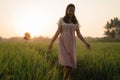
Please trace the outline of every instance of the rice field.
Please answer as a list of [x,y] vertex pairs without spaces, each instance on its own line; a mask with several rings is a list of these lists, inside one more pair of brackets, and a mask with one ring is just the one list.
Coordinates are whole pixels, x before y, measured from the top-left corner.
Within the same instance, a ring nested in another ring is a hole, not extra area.
[[[57,59],[58,53],[57,42],[55,42],[53,48],[52,52],[48,53],[47,49],[49,42],[0,42],[0,80],[62,80],[63,76],[63,71],[62,67],[58,64],[58,57]],[[90,43],[92,48],[90,52],[86,49],[84,44],[79,41],[77,41],[77,69],[73,70],[72,75],[73,79],[76,80],[120,80],[120,42],[88,42]]]

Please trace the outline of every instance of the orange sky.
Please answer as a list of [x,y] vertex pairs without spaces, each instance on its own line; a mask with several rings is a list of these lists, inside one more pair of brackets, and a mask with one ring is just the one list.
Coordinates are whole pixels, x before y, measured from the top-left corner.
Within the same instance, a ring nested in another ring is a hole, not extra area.
[[80,29],[83,36],[102,37],[104,36],[104,27],[107,21],[111,19],[112,18],[116,17],[120,18],[120,9],[119,11],[120,5],[119,6],[120,0],[0,0],[0,36],[4,37],[23,36],[26,31],[30,32],[33,37],[36,36],[45,36],[52,37],[54,34],[57,28],[57,22],[59,19],[59,18],[64,16],[66,7],[69,3],[74,3],[76,7],[76,15],[78,19],[80,24],[81,24],[81,28]]

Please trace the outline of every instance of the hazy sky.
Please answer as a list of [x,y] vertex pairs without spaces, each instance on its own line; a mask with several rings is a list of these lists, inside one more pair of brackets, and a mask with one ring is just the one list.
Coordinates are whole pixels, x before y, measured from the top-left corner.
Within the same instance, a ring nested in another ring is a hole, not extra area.
[[60,17],[63,17],[65,13],[66,7],[69,3],[74,3],[76,7],[76,9],[75,13],[81,25],[80,30],[83,36],[102,37],[104,36],[104,27],[107,21],[115,17],[116,17],[120,18],[120,0],[0,0],[0,36],[4,37],[23,36],[25,32],[30,32],[32,36],[47,36],[52,37],[54,34],[57,28],[57,23]]

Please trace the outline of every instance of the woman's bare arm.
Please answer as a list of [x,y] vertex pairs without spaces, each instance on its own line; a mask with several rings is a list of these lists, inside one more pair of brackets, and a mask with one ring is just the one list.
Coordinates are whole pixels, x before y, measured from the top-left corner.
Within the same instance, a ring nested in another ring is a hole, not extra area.
[[87,49],[91,50],[90,49],[90,44],[87,43],[81,34],[79,29],[77,29],[76,32],[79,39],[83,42],[84,42],[85,46],[86,44]]
[[58,28],[54,36],[53,37],[49,46],[48,49],[50,51],[52,47],[54,42],[57,38],[59,34],[60,34],[62,30],[61,26],[58,26]]

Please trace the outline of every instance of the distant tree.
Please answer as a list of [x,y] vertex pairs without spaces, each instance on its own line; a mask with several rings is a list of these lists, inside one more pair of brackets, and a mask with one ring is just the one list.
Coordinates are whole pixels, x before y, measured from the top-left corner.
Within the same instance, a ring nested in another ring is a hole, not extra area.
[[107,37],[112,38],[119,38],[120,40],[120,19],[119,21],[118,17],[114,17],[116,18],[110,20],[109,22],[108,20],[105,26],[106,31],[104,32]]
[[0,35],[0,40],[1,42],[2,38]]
[[26,41],[30,40],[31,36],[29,32],[26,32],[24,36],[24,38]]

